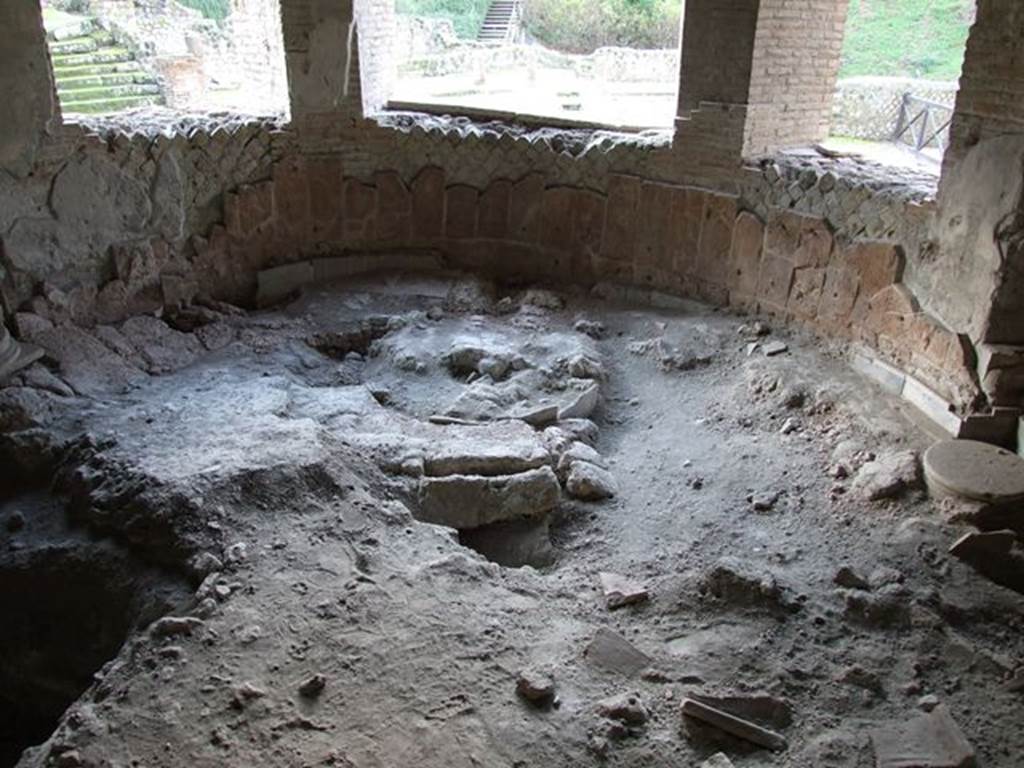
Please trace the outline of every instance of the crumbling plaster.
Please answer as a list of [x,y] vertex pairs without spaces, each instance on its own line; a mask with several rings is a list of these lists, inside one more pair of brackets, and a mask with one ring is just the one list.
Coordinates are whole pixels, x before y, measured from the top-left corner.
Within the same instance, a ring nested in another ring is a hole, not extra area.
[[[739,88],[721,83],[720,73],[687,72],[680,102],[686,106],[672,136],[653,134],[626,138],[595,132],[520,130],[453,119],[379,113],[381,83],[387,81],[387,58],[366,41],[387,35],[390,4],[376,0],[354,7],[340,0],[282,0],[282,15],[292,102],[291,125],[223,118],[135,118],[121,129],[103,122],[46,129],[41,110],[17,150],[4,147],[6,174],[0,177],[0,223],[7,287],[15,303],[40,310],[52,304],[79,321],[93,322],[192,298],[200,289],[236,300],[252,300],[258,270],[318,255],[375,252],[425,245],[487,270],[500,262],[502,272],[589,282],[612,279],[764,311],[767,305],[730,301],[725,262],[703,264],[715,274],[683,276],[664,269],[652,273],[640,263],[604,271],[596,250],[586,265],[572,259],[546,275],[538,272],[559,232],[511,238],[516,246],[468,259],[467,248],[495,249],[494,238],[480,237],[486,203],[528,182],[539,221],[559,215],[548,204],[584,206],[565,214],[586,217],[586,205],[601,206],[601,235],[606,241],[616,212],[615,179],[626,177],[706,193],[767,226],[784,210],[824,223],[839,252],[857,242],[872,241],[898,245],[902,308],[914,328],[938,328],[958,345],[983,342],[989,308],[1000,274],[980,245],[993,222],[971,219],[970,234],[953,226],[968,177],[994,195],[999,184],[990,166],[967,159],[947,168],[939,217],[929,189],[917,179],[887,179],[875,171],[793,155],[772,156],[758,165],[744,159],[751,67],[741,59],[757,55],[753,25],[765,14],[756,3],[688,7],[684,39],[700,40],[701,29],[726,23],[748,30],[750,42],[735,65]],[[962,369],[973,357],[933,350],[927,363],[929,331],[893,345],[869,335],[857,338],[899,365],[927,369],[926,380],[963,409],[978,402]],[[416,198],[417,185],[430,167],[438,170],[437,196],[443,231],[425,238],[407,237],[400,200]],[[39,17],[26,11],[36,0],[17,0],[24,16],[34,18],[35,34],[8,40],[16,58],[45,62]],[[657,195],[633,213],[659,232],[668,231],[658,217],[684,218],[695,214],[663,207]],[[238,200],[250,201],[251,227],[242,234],[233,218]],[[470,206],[473,221],[447,221],[449,205]],[[729,219],[728,237],[749,237],[750,223]],[[834,337],[835,328],[811,322],[815,331]],[[992,24],[996,16],[979,14],[979,25]],[[47,66],[43,93],[52,94]],[[942,372],[943,361],[955,359],[952,369]]]

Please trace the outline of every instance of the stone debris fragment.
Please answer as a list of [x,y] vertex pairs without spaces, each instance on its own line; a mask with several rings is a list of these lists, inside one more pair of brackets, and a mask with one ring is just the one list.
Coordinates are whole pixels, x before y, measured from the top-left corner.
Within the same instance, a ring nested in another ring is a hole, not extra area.
[[604,324],[599,321],[595,321],[584,319],[580,319],[575,322],[574,326],[574,330],[596,340],[602,339],[606,334],[606,330]]
[[586,419],[593,413],[600,401],[600,389],[597,383],[590,382],[582,390],[570,390],[570,397],[565,404],[558,410],[558,420],[577,419]]
[[703,592],[727,603],[738,606],[748,606],[793,611],[799,608],[772,574],[753,569],[736,558],[727,556],[722,558],[706,572],[701,581],[700,587]]
[[326,676],[320,673],[315,673],[299,685],[298,691],[300,695],[305,698],[316,698],[322,693],[326,686]]
[[863,465],[855,478],[851,487],[854,493],[870,501],[876,501],[898,497],[906,491],[920,486],[920,476],[917,452],[911,451],[900,451],[880,456]]
[[516,690],[519,695],[528,701],[538,705],[548,703],[553,700],[555,692],[555,683],[553,677],[548,673],[540,669],[531,667],[523,670],[519,673],[516,684]]
[[235,688],[232,700],[232,704],[233,708],[240,710],[244,708],[251,702],[266,696],[266,691],[250,682],[247,682]]
[[607,470],[607,466],[600,454],[592,447],[580,441],[573,441],[559,456],[556,469],[559,476],[564,479],[571,469],[573,464],[579,461],[586,462]]
[[734,765],[730,759],[723,753],[720,752],[713,755],[701,764],[700,768],[734,768]]
[[846,603],[843,617],[849,621],[866,626],[884,628],[899,628],[909,626],[911,619],[910,606],[907,599],[906,590],[900,585],[888,585],[872,593],[860,591],[852,591],[846,594]]
[[867,580],[854,571],[852,567],[845,565],[840,567],[833,578],[833,582],[839,586],[847,589],[868,590],[870,586]]
[[559,412],[559,406],[549,404],[547,405],[541,405],[528,409],[519,410],[509,414],[509,418],[520,420],[534,427],[544,427],[553,423],[557,420]]
[[191,635],[193,631],[204,624],[203,620],[199,618],[190,616],[182,617],[166,616],[156,621],[151,627],[151,634],[155,637],[169,637],[181,635]]
[[44,350],[34,345],[22,343],[12,337],[5,326],[0,321],[0,382],[17,371],[30,365],[44,355]]
[[595,464],[585,461],[573,461],[566,482],[566,489],[570,496],[586,501],[598,501],[615,496],[618,492],[618,486],[611,473]]
[[549,290],[537,288],[530,288],[523,293],[520,304],[555,311],[562,309],[565,304],[564,300],[560,295]]
[[648,589],[643,585],[618,574],[602,571],[599,575],[607,607],[612,610],[628,605],[643,602],[649,599]]
[[986,558],[1004,556],[1010,552],[1018,538],[1013,530],[1000,530],[988,532],[970,532],[958,539],[949,549],[949,553],[958,558],[967,562],[982,561]]
[[966,739],[953,719],[947,707],[939,705],[930,712],[903,723],[888,724],[872,730],[870,736],[876,754],[876,768],[973,768],[976,764],[974,749]]
[[633,676],[651,664],[651,658],[631,644],[626,638],[614,631],[606,628],[600,628],[585,650],[584,655],[588,662],[600,668],[627,676]]
[[711,725],[736,737],[774,751],[781,751],[788,747],[786,739],[781,735],[742,718],[693,699],[688,698],[683,701],[681,711],[684,716],[696,719]]
[[597,709],[600,715],[614,722],[608,728],[608,735],[612,738],[623,738],[638,735],[640,728],[646,723],[650,716],[639,695],[635,693],[623,693],[605,699],[599,702]]
[[779,341],[772,341],[764,344],[763,347],[764,355],[770,357],[779,355],[788,351],[788,346],[786,343]]

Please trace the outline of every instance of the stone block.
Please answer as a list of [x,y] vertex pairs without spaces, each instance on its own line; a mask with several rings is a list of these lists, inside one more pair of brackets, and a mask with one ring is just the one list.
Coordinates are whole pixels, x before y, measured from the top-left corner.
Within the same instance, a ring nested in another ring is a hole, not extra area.
[[706,283],[724,288],[729,283],[729,270],[733,228],[736,217],[736,198],[719,195],[709,195],[705,203],[699,242],[696,276]]
[[667,185],[653,182],[644,182],[640,189],[638,207],[638,228],[635,255],[636,265],[670,270],[674,256],[672,244],[675,227],[672,218],[673,188]]
[[455,239],[466,239],[476,236],[478,192],[475,188],[467,185],[452,185],[446,191],[445,216],[445,237]]
[[342,162],[336,155],[312,158],[307,167],[312,229],[311,234],[314,241],[324,239],[335,240],[343,233],[338,223],[342,214],[343,198],[343,187]]
[[578,189],[574,191],[572,209],[572,251],[581,256],[592,257],[600,254],[602,242],[606,207],[604,196],[587,190]]
[[536,173],[527,176],[512,185],[509,195],[508,215],[508,237],[521,242],[534,243],[538,242],[541,230],[544,190],[543,175]]
[[511,181],[503,180],[497,180],[490,183],[482,192],[479,200],[477,234],[480,238],[501,239],[506,237],[508,233],[510,195],[512,187]]
[[[271,182],[264,182],[251,185],[244,185],[237,191],[237,215],[238,235],[248,237],[262,230],[273,221],[274,213],[274,189],[275,185]],[[229,234],[236,236],[229,228]]]
[[443,234],[445,194],[445,174],[442,168],[430,166],[422,169],[412,182],[412,202],[413,236],[419,238],[438,238]]
[[272,174],[274,186],[275,220],[275,229],[278,235],[286,238],[293,243],[296,241],[305,242],[310,238],[310,188],[307,173],[307,164],[303,157],[286,157],[275,165]]
[[609,178],[605,227],[601,254],[603,261],[616,260],[632,264],[634,260],[637,234],[637,215],[641,184],[641,180],[635,177],[620,175],[613,175]]
[[801,215],[787,211],[775,213],[769,220],[765,243],[765,252],[771,256],[787,258],[797,267],[824,267],[828,265],[833,246],[833,235],[827,223],[820,218]]
[[417,517],[424,521],[460,529],[477,527],[504,520],[541,517],[551,511],[558,504],[561,494],[557,478],[551,467],[545,466],[516,474],[499,476],[453,475],[442,477],[425,477],[421,479]]
[[678,188],[673,191],[672,212],[673,231],[672,241],[675,252],[674,259],[674,270],[684,275],[690,275],[696,273],[701,232],[704,216],[704,209],[708,196],[704,191],[692,188]]
[[351,178],[345,181],[344,189],[343,221],[345,240],[366,240],[373,236],[374,232],[373,221],[376,204],[376,187]]
[[309,261],[303,261],[260,271],[257,276],[258,289],[257,294],[257,301],[260,306],[264,306],[280,301],[313,281],[314,275],[313,263]]
[[730,264],[728,285],[732,296],[739,297],[744,301],[751,300],[756,296],[758,280],[760,270],[764,236],[764,225],[760,218],[750,211],[742,211],[736,216],[730,254]]
[[905,259],[902,249],[898,246],[891,243],[879,242],[856,242],[844,248],[839,255],[839,261],[855,271],[859,277],[861,294],[869,298],[888,286],[901,281],[904,267]]
[[758,280],[757,296],[759,304],[767,311],[781,313],[785,310],[793,278],[794,271],[792,262],[788,259],[764,253]]
[[412,196],[399,174],[393,171],[377,172],[374,177],[376,192],[375,214],[374,218],[375,230],[375,239],[385,242],[406,242],[410,236],[411,228]]
[[864,322],[867,329],[875,335],[897,341],[905,339],[917,313],[916,305],[910,292],[903,284],[893,284],[877,292],[866,303],[866,315]]
[[825,278],[818,310],[818,321],[823,331],[836,335],[846,335],[849,331],[851,317],[859,291],[859,279],[853,270],[843,265],[834,263],[825,270]]
[[792,317],[803,322],[810,322],[817,318],[819,305],[821,301],[826,269],[818,267],[799,267],[794,270],[793,280],[787,303],[787,308]]
[[930,420],[948,434],[954,436],[958,435],[961,429],[961,421],[954,411],[952,405],[933,390],[912,376],[907,375],[902,392],[902,396]]
[[871,355],[856,351],[851,358],[851,364],[854,369],[871,379],[886,391],[896,395],[902,395],[906,377],[903,372]]
[[562,251],[570,251],[572,240],[572,213],[574,198],[574,190],[568,187],[553,187],[545,190],[542,197],[541,214],[541,229],[540,242],[547,247]]

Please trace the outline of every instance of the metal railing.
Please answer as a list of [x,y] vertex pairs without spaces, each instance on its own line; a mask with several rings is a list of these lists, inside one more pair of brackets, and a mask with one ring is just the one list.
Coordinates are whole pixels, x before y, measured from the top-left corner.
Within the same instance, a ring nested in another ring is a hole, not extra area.
[[953,108],[937,102],[918,97],[906,92],[903,96],[896,128],[892,138],[892,142],[910,146],[918,153],[930,146],[936,147],[942,154],[945,150],[947,133],[953,117]]

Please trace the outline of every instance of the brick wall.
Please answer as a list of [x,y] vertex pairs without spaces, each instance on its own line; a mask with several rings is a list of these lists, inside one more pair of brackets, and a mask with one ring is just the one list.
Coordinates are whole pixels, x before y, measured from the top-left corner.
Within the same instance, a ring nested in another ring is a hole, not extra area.
[[679,115],[684,116],[690,111],[700,107],[701,101],[731,104],[746,104],[748,99],[752,51],[754,46],[759,0],[686,0],[681,60],[681,77],[679,97]]
[[750,109],[746,127],[744,154],[748,156],[764,154],[779,149],[812,144],[828,136],[831,109],[842,48],[848,0],[761,0],[751,70],[749,98]]
[[[927,245],[933,209],[894,193],[893,184],[854,183],[833,172],[787,167],[744,168],[743,149],[754,140],[762,148],[810,129],[803,120],[782,121],[778,99],[794,97],[792,115],[811,115],[818,90],[832,92],[828,78],[774,77],[774,66],[812,69],[813,56],[825,52],[810,23],[829,10],[808,0],[690,0],[684,32],[696,46],[684,58],[680,116],[673,136],[610,137],[599,133],[512,129],[437,118],[366,117],[385,93],[388,63],[351,33],[380,41],[389,30],[387,13],[334,0],[281,0],[293,120],[285,131],[270,125],[204,125],[125,136],[115,130],[99,139],[80,129],[39,137],[33,179],[20,182],[0,175],[0,197],[19,205],[0,213],[0,235],[19,299],[32,307],[73,306],[79,319],[111,319],[155,300],[173,304],[204,290],[229,299],[252,300],[261,270],[299,264],[298,273],[342,277],[356,269],[401,264],[394,255],[409,248],[431,248],[448,265],[517,277],[620,283],[770,313],[826,335],[865,344],[963,406],[973,400],[969,350],[960,323],[940,323],[931,309],[949,287],[941,282],[915,281],[915,274],[927,274],[942,243]],[[123,190],[98,207],[73,206],[70,215],[50,216],[50,190],[102,184]],[[797,54],[770,51],[800,29]],[[120,212],[118,199],[135,206]],[[88,226],[74,229],[77,214]]]
[[945,157],[945,169],[956,164],[970,146],[985,138],[1010,133],[1024,133],[1024,4],[1017,0],[978,0],[977,16],[968,40],[951,134],[951,143]]

